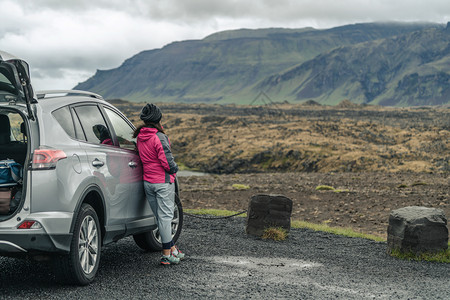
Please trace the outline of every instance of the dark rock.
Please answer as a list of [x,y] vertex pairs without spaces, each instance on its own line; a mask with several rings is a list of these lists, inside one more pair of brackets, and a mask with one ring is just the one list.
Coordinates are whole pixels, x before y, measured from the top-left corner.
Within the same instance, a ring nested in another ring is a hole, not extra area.
[[281,227],[288,232],[290,231],[291,222],[290,224],[293,203],[291,199],[281,195],[269,195],[261,194],[252,196],[249,203],[246,229],[246,233],[258,236],[262,236],[266,228],[273,227]]
[[302,104],[302,105],[307,106],[321,106],[321,104],[313,100],[308,100],[303,103]]
[[443,211],[444,210],[417,206],[409,206],[392,211],[389,218],[388,235],[388,252],[397,249],[403,252],[407,252],[411,251],[415,253],[425,252],[438,252],[448,248],[448,235],[447,220]]
[[318,171],[318,160],[316,160],[306,159],[306,160],[301,163],[301,164],[303,167],[303,171],[308,172],[314,172]]

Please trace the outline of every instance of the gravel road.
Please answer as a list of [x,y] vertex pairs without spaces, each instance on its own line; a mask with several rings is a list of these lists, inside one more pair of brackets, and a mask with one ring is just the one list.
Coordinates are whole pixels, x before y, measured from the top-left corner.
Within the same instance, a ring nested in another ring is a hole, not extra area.
[[166,267],[159,265],[159,253],[147,253],[140,250],[130,237],[103,248],[99,273],[95,282],[87,287],[67,286],[56,283],[49,267],[45,264],[8,258],[0,258],[0,299],[196,299],[219,298],[266,299],[450,299],[450,264],[402,261],[389,257],[386,253],[386,244],[357,238],[349,238],[303,229],[292,229],[288,239],[282,242],[259,239],[245,234],[245,219],[238,217],[229,219],[207,220],[185,216],[184,230],[178,244],[189,257],[179,265]]

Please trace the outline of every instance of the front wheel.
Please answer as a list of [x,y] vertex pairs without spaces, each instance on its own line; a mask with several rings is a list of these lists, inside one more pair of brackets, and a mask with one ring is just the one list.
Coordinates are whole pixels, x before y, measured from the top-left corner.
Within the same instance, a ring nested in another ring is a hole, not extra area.
[[55,269],[59,278],[68,283],[83,285],[87,285],[93,281],[97,272],[100,260],[101,246],[101,232],[98,218],[94,209],[89,204],[83,204],[77,217],[75,223],[71,245],[69,254],[61,256],[56,260]]
[[[134,241],[141,249],[149,251],[162,251],[162,243],[158,227],[157,229],[147,232],[139,234],[133,235]],[[171,226],[172,230],[172,239],[175,244],[178,239],[182,230],[183,220],[183,210],[181,202],[177,194],[176,193],[175,202],[174,217],[173,217]]]

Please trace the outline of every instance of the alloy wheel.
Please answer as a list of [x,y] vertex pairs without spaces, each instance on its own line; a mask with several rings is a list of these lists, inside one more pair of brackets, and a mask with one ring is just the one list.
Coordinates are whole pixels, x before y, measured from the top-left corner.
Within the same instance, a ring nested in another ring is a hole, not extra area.
[[87,274],[91,273],[95,267],[97,259],[98,253],[98,229],[95,221],[92,216],[88,215],[83,219],[80,230],[79,237],[78,249],[79,259],[80,265],[83,271]]

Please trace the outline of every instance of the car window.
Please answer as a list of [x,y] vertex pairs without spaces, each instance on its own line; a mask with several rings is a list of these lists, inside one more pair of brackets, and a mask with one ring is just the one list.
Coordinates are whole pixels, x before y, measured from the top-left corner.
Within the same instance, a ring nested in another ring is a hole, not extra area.
[[76,138],[79,140],[86,141],[86,138],[83,130],[79,119],[75,112],[74,111],[72,107],[72,111],[73,117],[74,115],[73,121],[75,128]]
[[11,84],[11,83],[9,79],[3,74],[0,71],[0,84],[12,85]]
[[109,145],[113,145],[110,132],[107,126],[99,109],[96,105],[86,105],[84,106],[78,106],[74,107],[75,112],[78,117],[86,137],[86,140],[91,143],[98,144]]
[[68,106],[66,106],[52,112],[52,114],[68,135],[73,138],[76,138],[76,134],[75,132],[74,125],[70,111]]
[[105,107],[105,110],[111,122],[119,143],[119,146],[124,149],[135,150],[135,145],[136,139],[131,136],[133,136],[134,128],[127,123],[121,116],[109,108]]
[[[8,71],[6,69],[2,68],[0,68],[0,89],[1,91],[5,91],[11,93],[15,93],[16,91],[16,90],[13,84],[9,78],[6,75]],[[2,73],[6,73],[4,74]]]

